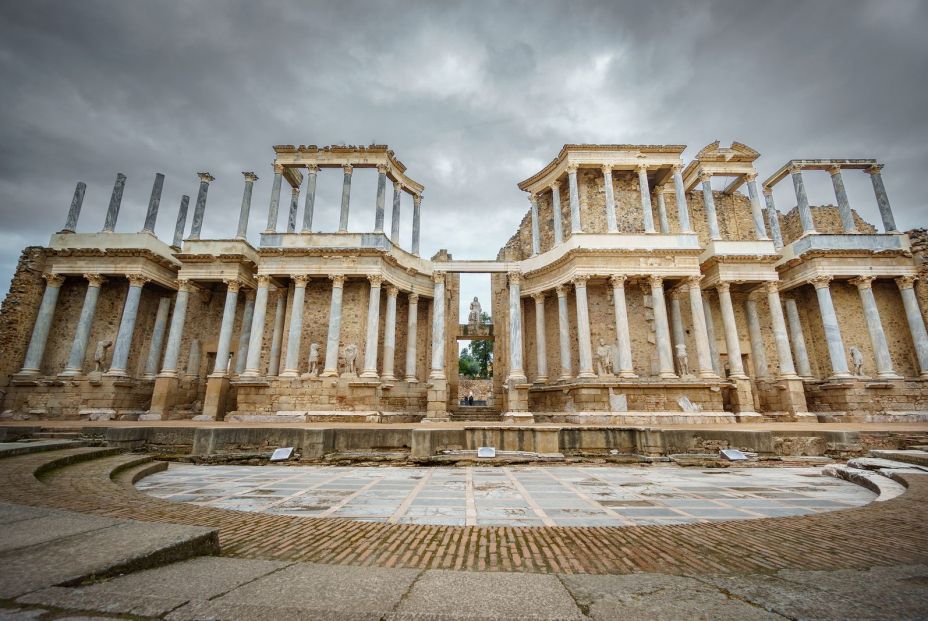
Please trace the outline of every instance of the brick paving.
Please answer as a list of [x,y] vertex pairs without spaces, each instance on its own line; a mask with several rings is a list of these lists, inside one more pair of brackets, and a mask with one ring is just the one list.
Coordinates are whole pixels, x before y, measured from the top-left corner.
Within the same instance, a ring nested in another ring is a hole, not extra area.
[[93,514],[148,521],[217,527],[224,556],[307,561],[315,563],[431,569],[608,574],[651,572],[677,574],[766,572],[781,569],[816,570],[928,563],[928,531],[923,527],[928,497],[928,476],[904,475],[909,491],[896,499],[856,508],[804,516],[699,524],[611,527],[501,527],[417,525],[351,521],[339,518],[312,518],[244,512],[162,500],[137,491],[131,483],[141,470],[153,467],[137,455],[114,455],[91,460],[92,448],[7,458],[0,462],[0,499],[13,503],[56,507]]

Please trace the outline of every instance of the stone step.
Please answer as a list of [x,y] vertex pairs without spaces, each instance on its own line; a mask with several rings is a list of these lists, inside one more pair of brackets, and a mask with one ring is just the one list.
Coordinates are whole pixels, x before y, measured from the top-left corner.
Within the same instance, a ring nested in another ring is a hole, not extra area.
[[906,487],[890,478],[887,473],[837,465],[827,465],[822,470],[822,474],[845,480],[865,487],[878,495],[875,501],[886,501],[901,495],[906,492]]
[[51,439],[79,439],[83,437],[82,431],[60,431],[56,430],[54,431],[43,431],[32,433],[32,438]]
[[94,444],[90,441],[61,439],[39,439],[33,440],[0,443],[0,458],[12,457],[50,451],[62,450],[92,446]]
[[924,450],[899,450],[875,449],[868,452],[872,458],[878,458],[922,466],[928,467],[928,451]]

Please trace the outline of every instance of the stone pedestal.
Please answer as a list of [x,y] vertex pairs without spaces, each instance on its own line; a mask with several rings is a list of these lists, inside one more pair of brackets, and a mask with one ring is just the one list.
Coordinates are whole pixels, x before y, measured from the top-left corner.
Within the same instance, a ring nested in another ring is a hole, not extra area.
[[176,395],[179,382],[178,377],[159,376],[155,378],[150,407],[146,415],[145,420],[159,420],[167,417],[174,405]]
[[761,417],[756,411],[753,397],[753,393],[750,380],[741,378],[729,378],[733,385],[730,389],[730,399],[732,411],[735,412],[739,420],[746,418],[757,418],[759,421]]
[[521,383],[517,384],[509,384],[507,392],[508,409],[502,416],[503,422],[514,423],[530,423],[534,422],[533,416],[529,409],[529,390],[532,386],[527,383]]
[[447,379],[430,379],[427,391],[427,408],[426,417],[422,422],[445,422],[451,419],[447,410],[448,394],[448,383]]
[[207,380],[206,390],[204,400],[202,416],[215,420],[221,420],[224,416],[226,412],[227,398],[230,384],[228,376],[223,375],[210,375]]
[[801,415],[806,413],[808,409],[806,401],[804,385],[801,379],[797,378],[791,378],[787,379],[781,379],[778,383],[778,387],[781,391],[781,406],[783,411],[787,411],[795,415]]

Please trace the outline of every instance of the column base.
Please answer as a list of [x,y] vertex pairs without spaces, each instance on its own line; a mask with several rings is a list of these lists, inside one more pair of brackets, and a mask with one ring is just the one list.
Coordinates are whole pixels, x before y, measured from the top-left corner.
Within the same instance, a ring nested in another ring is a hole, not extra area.
[[619,378],[628,379],[637,379],[639,376],[630,370],[621,370],[618,375]]
[[444,373],[439,371],[440,372],[433,371],[429,376],[430,381],[431,380],[442,381],[446,379],[446,377]]
[[[294,379],[300,377],[299,371],[295,369],[286,369],[278,376],[281,378],[287,378]],[[324,373],[323,376],[324,377],[330,376]],[[331,376],[337,376],[334,372]]]
[[366,379],[379,379],[379,376],[376,370],[363,370],[359,377]]
[[103,376],[108,377],[125,378],[129,377],[127,373],[124,369],[111,369],[104,373],[103,372]]
[[404,380],[408,383],[418,383],[419,381],[417,377],[413,376],[406,376]]
[[659,377],[663,379],[678,379],[678,377],[675,373],[667,371],[662,371],[664,372],[660,372]]
[[894,372],[889,372],[891,373],[877,374],[877,379],[890,381],[901,380],[903,379],[903,377]]
[[719,379],[719,376],[712,370],[699,370],[698,376],[702,379]]
[[83,374],[81,369],[67,368],[58,374],[58,377],[70,378],[77,377],[81,376]]
[[563,382],[570,381],[574,378],[573,377],[572,375],[562,375],[558,377],[557,381],[561,381]]
[[256,378],[261,377],[258,369],[247,369],[238,376],[243,379],[250,378]]
[[[320,376],[320,377],[324,378],[339,377],[337,369],[324,369]],[[286,371],[279,376],[284,378]]]
[[525,411],[509,411],[502,414],[501,418],[504,423],[517,424],[534,424],[535,421],[532,413]]
[[548,377],[546,376],[539,376],[534,379],[533,383],[537,384],[541,384],[549,382],[548,381]]
[[839,381],[856,380],[859,378],[853,374],[847,373],[837,373],[830,375],[827,379],[827,381]]
[[526,384],[528,381],[526,376],[522,375],[509,375],[506,379],[507,383],[511,386],[518,384]]
[[379,379],[383,382],[393,382],[397,381],[397,378],[392,374],[385,374],[379,377]]
[[577,379],[594,379],[598,377],[594,372],[590,371],[582,371],[577,374]]

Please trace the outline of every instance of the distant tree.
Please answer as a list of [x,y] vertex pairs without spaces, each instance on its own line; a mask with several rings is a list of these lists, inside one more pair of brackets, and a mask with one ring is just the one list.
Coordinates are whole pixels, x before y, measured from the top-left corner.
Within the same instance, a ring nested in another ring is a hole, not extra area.
[[478,378],[480,371],[480,367],[478,362],[471,353],[469,347],[464,347],[459,356],[459,362],[458,367],[459,375],[469,378]]

